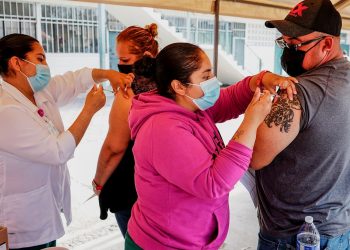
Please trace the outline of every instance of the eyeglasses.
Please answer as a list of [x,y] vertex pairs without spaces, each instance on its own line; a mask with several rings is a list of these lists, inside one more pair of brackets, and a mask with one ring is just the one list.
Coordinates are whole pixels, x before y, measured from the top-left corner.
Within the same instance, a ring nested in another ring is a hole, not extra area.
[[326,37],[327,36],[322,36],[317,38],[316,38],[306,41],[302,42],[298,44],[289,44],[282,38],[284,37],[280,37],[275,40],[276,44],[282,49],[287,48],[291,49],[294,48],[296,50],[298,50],[299,47],[309,44],[316,41],[319,41]]

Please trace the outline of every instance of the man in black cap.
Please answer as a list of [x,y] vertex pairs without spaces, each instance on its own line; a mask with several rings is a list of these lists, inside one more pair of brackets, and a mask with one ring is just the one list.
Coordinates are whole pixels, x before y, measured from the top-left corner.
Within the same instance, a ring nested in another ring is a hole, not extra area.
[[321,236],[321,249],[350,249],[350,111],[350,64],[343,56],[340,44],[341,16],[329,0],[306,0],[296,5],[283,20],[268,21],[265,25],[270,28],[277,28],[283,35],[275,41],[283,50],[281,65],[288,74],[297,78],[300,83],[296,85],[298,93],[292,102],[282,93],[273,106],[272,110],[258,130],[251,166],[256,170],[256,178],[258,198],[258,213],[260,228],[258,249],[293,249],[296,245],[296,236],[306,216],[312,216]]

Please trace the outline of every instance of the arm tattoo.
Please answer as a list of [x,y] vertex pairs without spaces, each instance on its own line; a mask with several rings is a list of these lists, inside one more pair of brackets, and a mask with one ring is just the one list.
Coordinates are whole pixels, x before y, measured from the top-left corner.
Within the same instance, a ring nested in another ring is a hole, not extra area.
[[271,128],[273,124],[276,126],[280,126],[280,132],[284,132],[288,133],[290,129],[294,116],[294,110],[301,110],[300,102],[299,101],[296,95],[294,95],[294,97],[292,101],[288,99],[286,95],[284,93],[282,98],[282,96],[281,96],[276,103],[273,104],[270,114],[266,117],[264,121],[269,128]]
[[232,139],[235,140],[239,139],[241,135],[245,134],[244,133],[244,130],[238,130],[234,135]]

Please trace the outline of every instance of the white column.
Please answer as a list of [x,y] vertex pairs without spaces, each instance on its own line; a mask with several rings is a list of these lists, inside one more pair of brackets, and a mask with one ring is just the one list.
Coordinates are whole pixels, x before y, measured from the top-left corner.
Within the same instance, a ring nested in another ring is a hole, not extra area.
[[35,6],[36,22],[36,37],[40,44],[42,44],[42,37],[41,20],[41,16],[42,18],[41,11],[41,5],[40,3],[36,3]]
[[106,40],[106,14],[105,5],[103,4],[98,4],[98,18],[99,38],[99,44],[98,42],[99,50],[98,48],[99,54],[100,68],[104,69],[105,68],[106,68],[105,62]]

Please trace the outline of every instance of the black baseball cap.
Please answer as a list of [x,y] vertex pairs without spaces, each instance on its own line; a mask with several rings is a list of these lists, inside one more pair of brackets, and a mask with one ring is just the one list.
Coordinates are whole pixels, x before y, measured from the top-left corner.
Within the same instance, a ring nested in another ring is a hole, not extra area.
[[276,28],[284,35],[292,37],[297,37],[301,36],[306,35],[315,31],[324,33],[335,36],[339,36],[341,30],[342,24],[342,20],[340,15],[330,0],[305,0],[296,5],[289,13],[284,20],[273,20],[265,22],[265,26],[269,28]]

